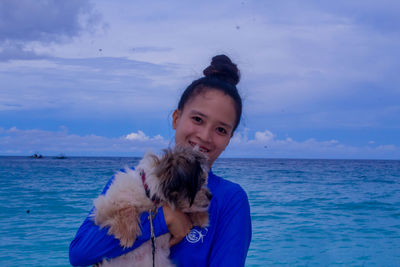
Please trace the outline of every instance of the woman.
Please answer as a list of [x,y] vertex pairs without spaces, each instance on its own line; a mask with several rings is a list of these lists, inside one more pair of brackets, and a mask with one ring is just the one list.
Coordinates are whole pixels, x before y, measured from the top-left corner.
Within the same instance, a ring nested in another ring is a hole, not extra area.
[[[249,204],[246,193],[240,186],[215,175],[210,171],[209,175],[208,186],[213,195],[209,209],[210,221],[209,226],[205,228],[193,227],[188,217],[179,210],[173,210],[167,206],[160,207],[153,221],[156,236],[170,232],[172,236],[170,241],[171,249],[170,259],[178,266],[244,266],[251,238],[251,225]],[[208,156],[210,168],[227,146],[240,121],[242,110],[242,101],[235,85],[239,82],[239,71],[227,56],[220,55],[213,58],[210,66],[203,71],[205,77],[195,80],[187,88],[182,95],[177,108],[174,112],[172,124],[175,131],[175,144],[186,146],[199,146],[200,150]],[[83,222],[70,246],[70,261],[72,265],[91,265],[100,262],[105,258],[114,258],[135,249],[143,243],[150,239],[150,226],[147,213],[141,215],[142,235],[138,237],[133,246],[127,249],[122,249],[117,239],[107,234],[107,229],[99,229],[89,217]],[[111,178],[102,193],[106,192],[112,181]]]

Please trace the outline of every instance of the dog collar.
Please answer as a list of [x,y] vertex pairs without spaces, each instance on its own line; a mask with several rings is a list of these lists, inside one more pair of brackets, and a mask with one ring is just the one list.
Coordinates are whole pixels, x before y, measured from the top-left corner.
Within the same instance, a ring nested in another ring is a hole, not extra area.
[[146,182],[146,175],[143,169],[141,169],[140,172],[140,174],[143,186],[145,190],[146,196],[153,202],[155,206],[158,206],[160,203],[160,199],[155,195],[154,194],[151,198],[150,191],[148,184]]

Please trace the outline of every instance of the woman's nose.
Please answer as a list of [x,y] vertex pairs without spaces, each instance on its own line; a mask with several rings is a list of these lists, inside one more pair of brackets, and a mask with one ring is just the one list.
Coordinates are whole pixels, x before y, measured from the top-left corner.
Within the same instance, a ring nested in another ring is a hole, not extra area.
[[198,135],[201,140],[205,142],[210,142],[211,140],[212,133],[212,129],[208,128],[209,127],[205,127],[203,128],[202,128]]

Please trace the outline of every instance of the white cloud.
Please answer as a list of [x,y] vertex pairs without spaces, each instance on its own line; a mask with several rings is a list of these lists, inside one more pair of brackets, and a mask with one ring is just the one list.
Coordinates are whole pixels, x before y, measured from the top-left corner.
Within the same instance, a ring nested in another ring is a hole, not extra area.
[[38,152],[45,155],[57,155],[61,153],[68,155],[90,155],[103,156],[112,155],[117,156],[121,155],[134,156],[140,156],[148,150],[157,151],[167,147],[169,143],[162,136],[158,135],[152,138],[148,137],[144,132],[140,131],[118,138],[109,138],[92,134],[83,136],[73,134],[69,134],[64,130],[56,132],[33,129],[29,130],[21,130],[13,127],[9,129],[0,128],[0,155],[27,155]]
[[[57,132],[46,131],[34,129],[28,130],[23,130],[13,127],[8,129],[0,128],[0,155],[28,155],[38,152],[45,155],[57,155],[61,153],[71,156],[75,155],[86,156],[142,156],[148,149],[157,152],[167,147],[171,144],[160,135],[150,137],[140,130],[118,138],[111,138],[95,135],[88,135],[82,136],[69,133],[62,129]],[[390,144],[360,147],[343,144],[336,140],[321,141],[311,138],[302,142],[296,141],[289,137],[282,139],[277,138],[270,130],[256,132],[253,138],[247,138],[247,133],[238,133],[222,156],[229,157],[250,157],[281,158],[349,158],[372,159],[400,159],[400,147]]]
[[400,147],[391,144],[387,145],[380,145],[375,147],[367,146],[358,146],[346,145],[334,139],[330,140],[322,141],[311,138],[304,141],[297,141],[288,136],[284,139],[280,139],[269,130],[261,131],[256,131],[253,138],[248,138],[247,128],[244,132],[236,133],[230,145],[224,153],[224,156],[231,157],[244,157],[285,158],[335,158],[384,159],[396,159],[400,158]]
[[267,130],[263,131],[265,132],[258,132],[258,130],[255,134],[255,142],[267,142],[272,141],[275,137],[275,135],[269,131]]
[[375,149],[382,151],[389,151],[398,152],[399,150],[399,148],[394,145],[381,145],[379,146]]
[[[128,140],[145,141],[151,140],[150,139],[150,137],[146,135],[143,131],[140,130],[136,133],[131,133],[125,136],[127,137],[124,137]],[[155,139],[154,137],[153,140]]]

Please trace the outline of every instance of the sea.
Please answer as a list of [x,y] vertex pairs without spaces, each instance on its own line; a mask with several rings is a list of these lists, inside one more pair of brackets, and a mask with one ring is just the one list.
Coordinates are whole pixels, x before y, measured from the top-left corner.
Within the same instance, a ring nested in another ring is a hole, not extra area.
[[[251,209],[253,235],[245,266],[400,266],[400,160],[330,160],[308,159],[218,159],[213,166],[214,173],[241,185],[248,195]],[[26,157],[0,157],[0,266],[69,266],[68,251],[70,242],[91,208],[93,199],[97,197],[114,172],[126,166],[135,166],[140,158],[98,157],[70,157],[63,159],[48,157],[37,159]]]

